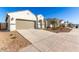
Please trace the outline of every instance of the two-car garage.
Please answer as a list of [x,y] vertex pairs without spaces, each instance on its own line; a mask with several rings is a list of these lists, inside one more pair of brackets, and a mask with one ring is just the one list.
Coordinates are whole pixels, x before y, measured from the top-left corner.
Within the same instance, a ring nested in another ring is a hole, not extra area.
[[18,19],[16,19],[16,29],[34,29],[36,27],[35,24],[37,22],[30,20]]

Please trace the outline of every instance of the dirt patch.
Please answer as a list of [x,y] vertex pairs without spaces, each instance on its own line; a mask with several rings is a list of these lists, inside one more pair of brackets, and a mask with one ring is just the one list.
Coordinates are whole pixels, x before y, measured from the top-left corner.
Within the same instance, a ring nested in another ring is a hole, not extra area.
[[0,32],[0,51],[18,51],[22,48],[26,47],[31,44],[28,40],[21,36],[18,32],[14,31],[12,32]]

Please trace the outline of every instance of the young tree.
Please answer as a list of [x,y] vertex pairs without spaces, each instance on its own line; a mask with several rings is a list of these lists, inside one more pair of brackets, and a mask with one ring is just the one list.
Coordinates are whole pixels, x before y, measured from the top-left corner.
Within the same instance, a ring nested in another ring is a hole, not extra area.
[[52,19],[48,19],[48,23],[53,25],[54,29],[55,28],[58,26],[59,22],[58,23],[59,19],[55,18],[50,18]]

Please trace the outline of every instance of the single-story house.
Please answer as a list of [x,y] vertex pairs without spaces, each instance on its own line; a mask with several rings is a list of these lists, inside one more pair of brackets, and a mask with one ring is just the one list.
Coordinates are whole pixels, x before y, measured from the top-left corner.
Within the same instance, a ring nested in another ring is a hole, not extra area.
[[45,28],[45,23],[44,16],[40,14],[41,15],[36,15],[31,12],[32,11],[26,10],[25,11],[21,11],[13,12],[7,14],[6,19],[7,29],[10,31],[12,31],[24,29],[38,29],[39,28],[40,29]]

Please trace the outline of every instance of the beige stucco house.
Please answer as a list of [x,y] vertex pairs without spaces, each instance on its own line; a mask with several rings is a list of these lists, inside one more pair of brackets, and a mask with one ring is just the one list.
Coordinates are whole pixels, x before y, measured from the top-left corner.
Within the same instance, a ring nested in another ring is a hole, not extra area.
[[8,13],[6,17],[7,29],[10,31],[20,30],[25,29],[41,29],[45,28],[45,23],[44,16],[40,14],[38,15],[33,14],[31,11],[27,10],[23,11],[20,11]]

